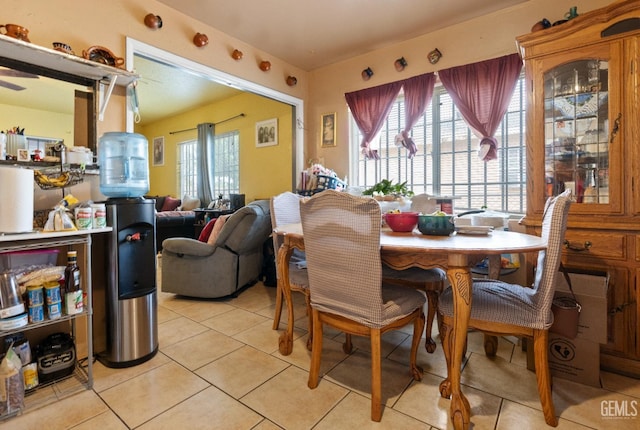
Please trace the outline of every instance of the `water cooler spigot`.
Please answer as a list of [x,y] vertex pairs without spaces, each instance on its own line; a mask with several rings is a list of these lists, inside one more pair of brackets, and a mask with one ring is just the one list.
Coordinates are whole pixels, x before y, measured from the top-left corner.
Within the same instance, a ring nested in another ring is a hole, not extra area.
[[131,242],[140,241],[141,239],[141,233],[139,232],[132,234],[126,236],[125,239],[127,242]]

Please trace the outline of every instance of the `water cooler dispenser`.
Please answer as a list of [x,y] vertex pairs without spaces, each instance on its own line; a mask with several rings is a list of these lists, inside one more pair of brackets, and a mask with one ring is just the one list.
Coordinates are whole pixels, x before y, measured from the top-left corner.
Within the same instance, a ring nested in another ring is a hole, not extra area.
[[106,351],[98,355],[98,359],[107,367],[129,367],[146,361],[154,356],[158,349],[157,318],[157,296],[155,226],[155,201],[141,197],[148,189],[147,141],[143,136],[129,133],[107,133],[100,138],[99,157],[101,172],[100,190],[103,194],[110,197],[106,202],[107,225],[113,229],[106,239],[106,259],[107,275],[105,292],[106,324]]

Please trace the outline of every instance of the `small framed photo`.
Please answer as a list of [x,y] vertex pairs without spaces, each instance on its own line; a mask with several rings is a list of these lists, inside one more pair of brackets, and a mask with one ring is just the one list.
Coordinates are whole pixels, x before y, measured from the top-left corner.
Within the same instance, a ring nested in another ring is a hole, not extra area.
[[28,149],[18,149],[17,152],[17,161],[24,162],[31,161],[31,159],[30,154]]
[[321,115],[321,147],[332,147],[336,146],[336,129],[335,125],[336,119],[336,112]]
[[256,147],[260,147],[273,146],[278,144],[278,129],[277,118],[267,120],[256,123]]
[[160,137],[155,137],[153,140],[153,166],[164,166],[164,136]]

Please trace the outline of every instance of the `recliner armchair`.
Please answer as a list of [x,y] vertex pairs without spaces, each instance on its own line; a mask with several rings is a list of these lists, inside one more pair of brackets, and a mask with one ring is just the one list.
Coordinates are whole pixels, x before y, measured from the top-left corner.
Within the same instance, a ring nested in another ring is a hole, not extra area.
[[261,273],[263,258],[263,245],[272,231],[269,203],[267,199],[252,202],[231,215],[226,221],[214,245],[187,238],[170,238],[163,241],[161,287],[162,291],[193,297],[206,298],[217,298],[234,294],[240,289],[257,281]]

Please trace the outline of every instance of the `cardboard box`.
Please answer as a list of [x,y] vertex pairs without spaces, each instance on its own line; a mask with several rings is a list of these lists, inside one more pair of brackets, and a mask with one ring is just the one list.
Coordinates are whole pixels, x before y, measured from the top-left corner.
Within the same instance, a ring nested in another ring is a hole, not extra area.
[[[572,287],[577,300],[581,304],[581,309],[578,326],[578,332],[577,339],[603,344],[607,343],[607,293],[609,281],[609,276],[605,273],[596,274],[578,273],[569,272],[569,276],[571,280]],[[572,297],[569,288],[563,274],[559,272],[556,288],[555,297]]]
[[[553,377],[558,377],[587,385],[597,387],[601,387],[600,376],[600,345],[594,342],[590,342],[579,338],[573,339],[569,339],[549,332],[548,355],[550,372]],[[527,369],[535,371],[535,366],[533,352],[533,340],[527,340]]]

